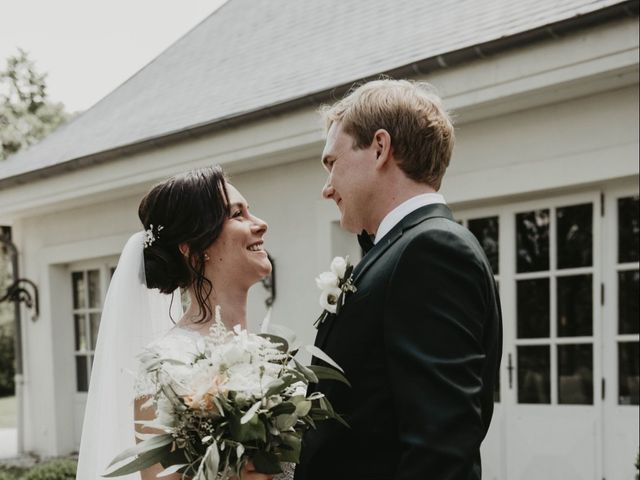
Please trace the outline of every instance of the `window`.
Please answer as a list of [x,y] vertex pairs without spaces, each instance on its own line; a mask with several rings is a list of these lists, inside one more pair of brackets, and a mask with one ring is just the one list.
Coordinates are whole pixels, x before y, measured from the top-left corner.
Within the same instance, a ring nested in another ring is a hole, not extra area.
[[[594,281],[593,258],[593,203],[581,204],[525,211],[515,214],[516,270],[516,342],[518,387],[517,402],[527,404],[594,404],[593,374],[594,364],[593,335],[593,290]],[[552,381],[557,387],[554,392]]]
[[71,270],[72,294],[73,298],[72,309],[72,314],[74,326],[74,350],[76,374],[76,391],[81,392],[87,392],[88,390],[103,304],[108,282],[115,269],[107,265],[91,268],[79,268]]
[[639,214],[639,196],[631,196],[617,199],[617,206],[618,227],[617,232],[617,264],[618,302],[617,335],[618,393],[618,404],[623,405],[639,405],[640,375],[639,360],[640,316],[638,299],[640,287],[639,254],[639,233],[640,229]]

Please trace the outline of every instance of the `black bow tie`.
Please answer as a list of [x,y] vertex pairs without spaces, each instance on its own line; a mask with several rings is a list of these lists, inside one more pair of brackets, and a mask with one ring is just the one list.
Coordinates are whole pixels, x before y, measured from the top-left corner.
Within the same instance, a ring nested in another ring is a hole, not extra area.
[[360,246],[365,254],[374,247],[374,243],[371,236],[364,230],[360,233],[362,234],[357,235],[358,242]]

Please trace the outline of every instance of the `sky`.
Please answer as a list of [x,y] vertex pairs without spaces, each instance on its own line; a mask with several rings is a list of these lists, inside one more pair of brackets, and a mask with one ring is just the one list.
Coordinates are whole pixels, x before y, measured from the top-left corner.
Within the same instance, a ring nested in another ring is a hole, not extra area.
[[51,100],[62,102],[70,113],[89,108],[137,72],[173,43],[222,5],[227,0],[0,0],[0,69],[4,69],[9,56],[17,53],[19,47],[27,51],[40,73],[47,73],[48,94]]

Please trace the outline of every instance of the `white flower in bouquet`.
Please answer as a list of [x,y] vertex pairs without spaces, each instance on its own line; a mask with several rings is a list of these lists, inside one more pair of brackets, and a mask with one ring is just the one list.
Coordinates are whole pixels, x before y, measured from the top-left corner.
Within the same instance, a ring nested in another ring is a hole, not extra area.
[[180,473],[195,480],[225,480],[237,475],[250,458],[258,471],[270,474],[280,473],[280,462],[299,462],[302,434],[309,428],[315,428],[316,422],[331,419],[344,423],[343,419],[335,413],[329,402],[320,391],[306,397],[306,385],[326,378],[348,383],[336,363],[314,346],[304,347],[312,354],[332,366],[303,366],[294,359],[285,339],[269,334],[252,334],[237,327],[231,332],[225,330],[216,308],[216,318],[209,334],[184,355],[163,356],[161,352],[146,351],[141,357],[144,375],[154,382],[153,404],[156,412],[156,420],[149,425],[165,433],[147,436],[137,446],[123,452],[114,459],[111,466],[128,459],[128,463],[103,476],[113,477],[136,472],[157,463],[165,467],[164,474]]

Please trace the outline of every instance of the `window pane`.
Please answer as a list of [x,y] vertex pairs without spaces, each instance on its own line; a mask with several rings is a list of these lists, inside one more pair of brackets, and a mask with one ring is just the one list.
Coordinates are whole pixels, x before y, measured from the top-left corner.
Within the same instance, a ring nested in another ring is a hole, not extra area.
[[619,331],[620,334],[638,334],[640,330],[639,295],[640,285],[640,273],[638,270],[630,271],[618,272],[618,291]]
[[639,221],[639,196],[634,196],[618,199],[618,230],[619,234],[618,241],[618,263],[639,261],[639,232],[640,228]]
[[91,350],[95,350],[97,339],[100,321],[101,313],[90,313],[90,320],[91,342]]
[[77,351],[85,351],[87,348],[87,337],[85,316],[81,314],[74,314],[75,336],[75,347]]
[[86,289],[83,272],[72,272],[73,294],[73,305],[75,309],[82,308],[86,308]]
[[618,347],[619,386],[619,404],[624,405],[639,405],[639,386],[640,380],[639,357],[639,343],[635,342],[619,342]]
[[517,281],[517,338],[548,338],[550,333],[550,322],[549,307],[550,303],[549,290],[549,278],[525,280]]
[[99,270],[88,270],[87,273],[88,284],[89,304],[89,308],[99,308],[101,299],[100,298],[100,279]]
[[571,336],[591,336],[593,330],[592,275],[557,277],[557,326],[558,336],[564,337]]
[[521,213],[516,215],[517,257],[517,272],[545,271],[549,269],[549,209]]
[[588,266],[592,266],[592,232],[593,207],[591,203],[588,204],[578,205],[560,208],[556,209],[557,225],[557,236],[558,268],[570,268]]
[[517,349],[517,358],[518,364],[517,368],[518,388],[518,403],[550,404],[550,346],[519,346]]
[[499,222],[498,217],[490,217],[486,218],[472,219],[468,221],[468,228],[478,240],[482,247],[490,263],[492,270],[495,275],[499,275]]
[[88,392],[88,373],[87,356],[81,355],[76,357],[76,371],[77,391],[82,392]]
[[593,404],[593,349],[591,344],[583,344],[581,345],[562,345],[558,346],[558,382],[559,404]]

